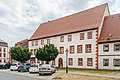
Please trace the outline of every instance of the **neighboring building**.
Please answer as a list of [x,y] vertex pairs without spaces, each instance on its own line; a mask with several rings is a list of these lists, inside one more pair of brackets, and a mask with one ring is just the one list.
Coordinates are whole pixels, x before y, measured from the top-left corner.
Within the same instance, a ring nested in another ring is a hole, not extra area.
[[20,41],[15,44],[15,46],[20,46],[26,48],[28,48],[28,39],[27,39]]
[[120,30],[119,32],[120,28],[120,14],[116,14],[114,15],[106,16],[105,19],[102,30],[99,41],[99,48],[98,46],[99,50],[99,54],[98,56],[99,62],[98,60],[99,65],[99,69],[111,69],[115,70],[113,69],[119,69],[120,71]]
[[8,47],[8,43],[7,43],[0,39],[0,63],[4,63],[10,61],[9,58]]
[[[45,45],[43,44],[53,44],[58,48],[60,52],[57,58],[53,61],[51,63],[58,67],[66,67],[66,55],[65,50],[67,49],[69,50],[68,59],[69,57],[68,63],[68,67],[81,68],[87,68],[94,69],[98,69],[98,41],[101,31],[102,27],[105,17],[106,16],[110,15],[108,7],[108,4],[104,4],[99,6],[98,6],[81,12],[55,20],[51,21],[41,24],[29,40],[29,50],[33,53],[31,57],[31,63],[37,63],[38,61],[35,57],[36,49]],[[40,61],[40,63],[44,63],[42,62]]]

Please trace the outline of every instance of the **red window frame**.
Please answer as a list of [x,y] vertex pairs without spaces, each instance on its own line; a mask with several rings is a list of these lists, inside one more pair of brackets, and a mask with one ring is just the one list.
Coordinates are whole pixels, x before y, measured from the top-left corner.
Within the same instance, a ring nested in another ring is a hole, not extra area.
[[[87,66],[93,66],[93,59],[91,58],[87,58]],[[90,60],[92,61],[90,65],[89,63],[89,59]]]
[[2,57],[2,53],[0,53],[0,57]]
[[34,54],[36,54],[36,49],[34,49]]
[[68,42],[71,42],[72,40],[72,35],[68,35]]
[[60,42],[64,42],[64,36],[60,36]]
[[[60,54],[64,54],[64,47],[60,47]],[[62,50],[63,48],[63,52]]]
[[84,33],[80,33],[80,40],[84,40]]
[[[73,66],[73,58],[69,58],[69,66]],[[72,65],[70,61],[70,60],[72,60]]]
[[[83,47],[82,45],[77,45],[77,53],[82,53],[83,49],[82,51]],[[81,52],[79,50],[79,46],[81,46],[82,47]]]
[[88,32],[87,33],[87,39],[92,39],[92,31]]
[[[85,47],[85,52],[87,53],[91,53],[92,51],[92,44],[86,44]],[[90,47],[90,51],[88,51],[89,45]]]
[[47,39],[47,44],[50,44],[50,39],[51,38]]
[[41,45],[44,45],[44,40],[42,38],[41,43]]
[[[78,58],[78,66],[83,66],[83,62],[83,58]],[[82,63],[80,62],[81,60],[82,62]]]
[[[73,54],[75,51],[75,47],[74,46],[70,46],[70,54]],[[73,52],[72,50],[73,47]]]
[[6,62],[5,58],[4,61],[5,62]]

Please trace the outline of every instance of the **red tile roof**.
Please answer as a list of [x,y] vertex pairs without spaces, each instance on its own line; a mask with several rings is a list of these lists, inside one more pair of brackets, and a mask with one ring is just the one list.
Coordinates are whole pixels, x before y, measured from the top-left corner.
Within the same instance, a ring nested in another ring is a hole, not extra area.
[[105,17],[105,20],[103,24],[102,30],[100,36],[99,42],[106,42],[111,41],[120,40],[120,13],[118,14],[116,14],[108,16]]
[[108,4],[104,4],[84,11],[74,14],[55,20],[51,21],[49,21],[40,25],[37,30],[36,30],[32,36],[29,40],[32,40],[42,38],[53,36],[58,35],[69,33],[78,31],[85,30],[89,29],[98,28],[101,22],[105,9],[107,5]]

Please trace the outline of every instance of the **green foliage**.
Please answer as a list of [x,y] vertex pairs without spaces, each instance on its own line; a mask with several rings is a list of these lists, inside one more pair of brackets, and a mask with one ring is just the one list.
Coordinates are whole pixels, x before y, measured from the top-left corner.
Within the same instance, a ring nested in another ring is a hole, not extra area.
[[54,46],[54,44],[46,44],[48,45],[44,45],[44,47],[37,49],[36,56],[37,59],[44,61],[48,61],[55,60],[55,59],[57,56],[59,52],[57,48],[57,47]]
[[31,51],[30,53],[29,50],[26,48],[24,48],[17,46],[13,47],[10,49],[11,58],[20,62],[24,62],[29,60],[31,55]]

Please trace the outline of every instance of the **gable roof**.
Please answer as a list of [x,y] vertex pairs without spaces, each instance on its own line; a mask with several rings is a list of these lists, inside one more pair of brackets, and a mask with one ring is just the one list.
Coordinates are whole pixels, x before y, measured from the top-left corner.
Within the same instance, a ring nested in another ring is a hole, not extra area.
[[32,36],[29,40],[32,40],[42,38],[53,36],[58,35],[69,33],[79,31],[85,30],[89,29],[98,28],[100,24],[104,13],[107,5],[107,3],[87,10],[74,14],[55,20],[51,21],[49,21],[40,25],[37,30],[36,30]]
[[116,14],[108,16],[105,17],[105,21],[104,21],[103,25],[100,36],[99,42],[106,42],[119,40],[120,42],[120,13],[118,14]]

